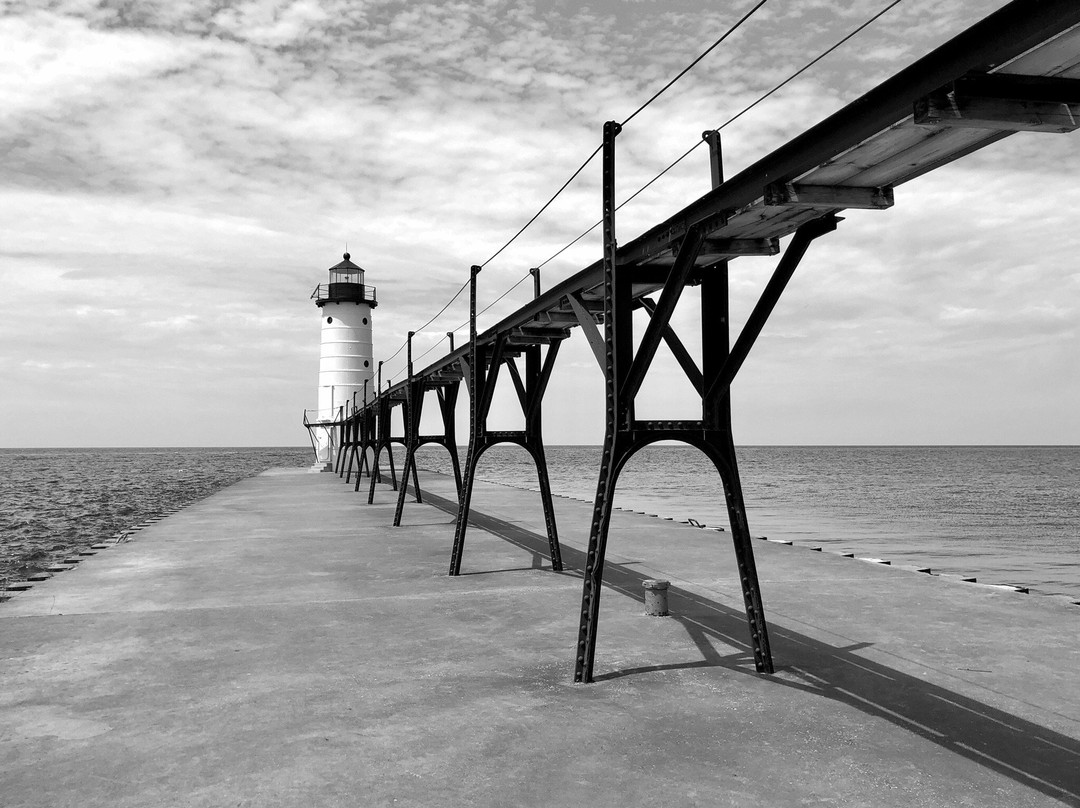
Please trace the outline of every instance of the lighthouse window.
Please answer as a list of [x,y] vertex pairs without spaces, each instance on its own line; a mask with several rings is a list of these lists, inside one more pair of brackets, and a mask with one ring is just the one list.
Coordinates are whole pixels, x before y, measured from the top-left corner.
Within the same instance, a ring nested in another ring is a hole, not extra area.
[[327,317],[327,323],[330,324],[333,322],[333,318],[331,317]]
[[366,318],[362,318],[362,324],[366,326],[368,323],[368,319]]
[[369,362],[368,360],[364,360],[364,367],[369,367]]

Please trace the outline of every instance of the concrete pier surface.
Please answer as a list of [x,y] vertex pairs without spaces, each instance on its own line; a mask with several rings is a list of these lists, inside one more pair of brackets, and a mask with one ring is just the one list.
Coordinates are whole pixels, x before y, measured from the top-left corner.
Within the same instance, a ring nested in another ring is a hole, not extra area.
[[[1066,601],[989,589],[778,543],[754,542],[777,672],[755,673],[728,534],[618,511],[613,519],[593,685],[571,683],[590,504],[556,499],[566,572],[550,571],[538,494],[500,486],[478,485],[461,577],[447,577],[453,525],[451,485],[445,477],[420,476],[429,504],[407,503],[402,527],[393,529],[394,493],[380,484],[373,506],[336,475],[277,469],[251,478],[168,517],[0,606],[0,804],[14,806],[607,806],[1080,806],[1080,609]],[[644,614],[642,581],[670,580],[668,618]]]

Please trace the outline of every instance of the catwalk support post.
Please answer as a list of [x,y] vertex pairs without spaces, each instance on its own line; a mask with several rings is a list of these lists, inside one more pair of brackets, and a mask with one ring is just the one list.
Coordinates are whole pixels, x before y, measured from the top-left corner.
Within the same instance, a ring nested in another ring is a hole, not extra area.
[[584,574],[581,616],[575,664],[575,682],[591,682],[607,536],[615,483],[621,467],[619,459],[626,451],[618,426],[618,392],[626,349],[633,347],[628,342],[631,315],[629,295],[623,291],[628,284],[616,284],[615,189],[615,139],[621,130],[619,123],[609,121],[604,124],[602,156],[602,218],[604,294],[605,441],[603,446]]
[[[686,228],[656,301],[643,297],[639,303],[650,319],[635,353],[634,348],[632,286],[635,270],[632,265],[619,265],[614,217],[616,123],[605,124],[603,153],[604,325],[603,368],[605,375],[606,415],[605,438],[587,552],[574,681],[591,682],[593,677],[600,599],[611,511],[617,479],[626,462],[641,448],[661,440],[675,440],[697,447],[713,462],[721,479],[732,528],[732,536],[743,592],[755,667],[759,672],[772,673],[773,662],[732,437],[729,391],[731,383],[811,241],[836,227],[836,217],[829,213],[798,228],[734,347],[729,352],[727,260],[698,266],[705,237],[695,224]],[[702,400],[701,420],[638,420],[634,402],[662,340],[666,342]],[[703,350],[703,370],[699,369],[671,326],[672,315],[686,285],[701,284],[700,326]],[[719,161],[719,141],[705,134],[712,147],[714,185],[723,181]]]
[[405,444],[405,458],[402,476],[403,482],[399,490],[393,523],[395,527],[400,526],[408,485],[408,480],[411,474],[414,484],[415,502],[422,503],[422,498],[415,461],[415,454],[420,445],[419,432],[424,392],[424,383],[422,379],[418,380],[414,374],[412,351],[412,340],[415,332],[409,331],[407,337],[407,370],[406,399],[403,413]]
[[[477,465],[484,452],[497,443],[510,443],[520,446],[530,454],[536,466],[549,544],[549,557],[554,571],[561,571],[563,566],[542,435],[542,401],[561,342],[569,332],[559,328],[532,331],[524,329],[496,334],[490,344],[478,345],[476,326],[476,277],[481,267],[473,267],[470,285],[470,348],[465,377],[469,386],[470,402],[470,437],[464,472],[449,575],[460,573]],[[498,431],[488,429],[487,421],[500,371],[504,364],[513,382],[525,421],[524,430]],[[521,353],[525,355],[524,378],[514,358]],[[539,282],[539,272],[534,270],[534,290]],[[546,354],[541,350],[544,344],[548,345]]]
[[[392,402],[390,393],[388,389],[379,391],[376,401],[376,434],[373,444],[372,474],[369,487],[368,504],[373,504],[376,483],[381,480],[380,463],[381,452],[385,447],[390,471],[392,490],[398,491],[398,484],[392,448],[391,410]],[[381,387],[381,379],[382,361],[378,367],[379,383]]]
[[470,303],[468,369],[467,379],[470,404],[470,434],[461,493],[459,497],[459,505],[449,571],[450,576],[459,576],[472,493],[473,479],[480,426],[479,421],[480,405],[478,400],[483,394],[485,375],[482,365],[484,360],[478,360],[476,319],[477,315],[477,277],[482,268],[474,264],[470,270]]

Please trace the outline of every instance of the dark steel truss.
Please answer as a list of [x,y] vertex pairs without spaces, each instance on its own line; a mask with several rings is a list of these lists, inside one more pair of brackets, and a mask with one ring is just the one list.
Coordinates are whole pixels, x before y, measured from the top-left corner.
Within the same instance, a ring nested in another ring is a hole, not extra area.
[[[470,404],[470,435],[463,486],[459,491],[459,506],[449,571],[452,577],[460,573],[477,465],[484,452],[498,443],[516,444],[528,452],[536,465],[553,571],[561,571],[563,567],[542,435],[541,403],[562,341],[570,333],[562,328],[540,334],[505,333],[489,345],[478,345],[476,325],[476,285],[480,267],[472,266],[470,277],[470,335],[468,361],[463,366],[468,384]],[[507,368],[514,384],[525,421],[523,431],[495,431],[488,429],[487,421],[500,371],[504,364]],[[523,353],[525,357],[524,377],[514,360]],[[548,344],[546,356],[541,357],[541,345]],[[538,272],[534,271],[534,278],[539,282]]]
[[[681,441],[702,451],[716,467],[726,500],[756,670],[771,673],[773,662],[734,448],[729,389],[812,241],[835,229],[845,208],[886,210],[894,203],[894,188],[1017,132],[1066,132],[1080,127],[1080,9],[1075,0],[1015,0],[761,160],[724,181],[718,133],[705,132],[712,157],[713,190],[623,246],[616,243],[614,207],[616,123],[605,124],[603,155],[603,258],[541,294],[536,272],[536,298],[482,333],[476,331],[476,282],[479,267],[471,268],[470,341],[415,373],[410,346],[408,379],[381,391],[381,369],[375,397],[341,420],[337,466],[348,456],[347,477],[357,459],[356,491],[365,467],[371,480],[368,501],[372,503],[382,450],[386,450],[398,503],[395,524],[399,524],[407,486],[398,489],[391,447],[396,441],[406,448],[405,474],[420,498],[414,455],[425,442],[441,442],[454,458],[459,505],[449,574],[460,572],[478,460],[489,447],[504,441],[524,447],[536,462],[554,570],[562,566],[541,430],[541,404],[562,340],[580,326],[605,376],[605,437],[587,553],[574,679],[592,681],[606,548],[613,497],[621,470],[638,449],[660,440]],[[701,399],[700,418],[692,420],[640,420],[634,403],[661,343],[665,342]],[[735,258],[778,254],[780,238],[791,239],[734,345],[729,335],[728,262]],[[496,432],[486,427],[495,387],[505,365],[526,420],[524,430]],[[700,286],[700,368],[671,326],[672,315],[686,286]],[[470,401],[469,447],[463,472],[458,470],[453,428],[459,382],[465,381]],[[437,389],[445,434],[435,438],[418,435],[424,393]],[[405,435],[392,436],[390,414],[395,406],[403,406]],[[643,310],[649,319],[635,351],[633,312]]]
[[[409,332],[407,340],[408,360],[408,380],[403,415],[405,422],[405,441],[406,455],[402,476],[405,481],[412,475],[414,482],[415,502],[422,502],[422,495],[418,480],[415,454],[422,446],[431,444],[442,445],[449,452],[459,500],[462,492],[462,479],[456,439],[455,411],[461,378],[431,377],[415,376],[412,358],[412,342],[413,332]],[[438,399],[443,428],[442,435],[421,435],[420,430],[425,394],[427,390],[435,390]],[[393,526],[400,526],[406,497],[406,484],[399,489]]]

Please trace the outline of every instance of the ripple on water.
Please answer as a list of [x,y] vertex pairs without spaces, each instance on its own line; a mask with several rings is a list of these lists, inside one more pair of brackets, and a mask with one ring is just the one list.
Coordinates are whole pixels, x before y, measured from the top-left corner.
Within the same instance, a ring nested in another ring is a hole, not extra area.
[[0,581],[9,578],[17,579],[41,570],[77,549],[104,540],[150,517],[190,503],[272,466],[306,466],[311,462],[309,448],[194,449],[169,449],[0,449],[0,544]]

